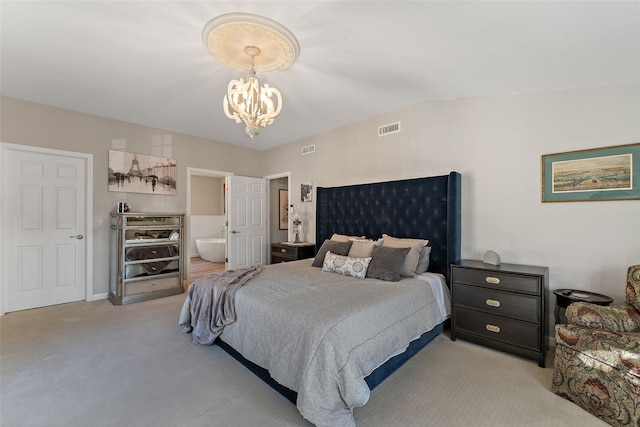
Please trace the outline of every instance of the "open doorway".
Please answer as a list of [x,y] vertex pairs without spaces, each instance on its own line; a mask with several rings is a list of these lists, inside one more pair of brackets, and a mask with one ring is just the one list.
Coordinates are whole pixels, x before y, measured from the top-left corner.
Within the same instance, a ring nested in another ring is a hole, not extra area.
[[[289,227],[288,212],[290,205],[290,199],[289,195],[290,187],[290,172],[281,173],[264,177],[269,183],[269,239],[270,247],[272,243],[291,241]],[[270,263],[270,249],[267,254]]]
[[186,270],[186,287],[197,278],[213,272],[224,271],[226,267],[226,216],[227,210],[225,204],[225,177],[233,174],[228,172],[191,168],[187,168],[187,202],[186,217],[187,232],[185,238],[187,253],[185,258]]
[[[225,226],[228,222],[228,209],[225,205],[226,196],[224,187],[225,177],[235,174],[228,172],[193,168],[187,167],[187,196],[185,245],[188,251],[185,260],[186,267],[185,279],[185,288],[194,280],[211,272],[222,271],[228,266],[225,262],[219,262],[219,256],[210,261],[208,254],[203,258],[198,249],[197,240],[208,239],[223,239],[224,252],[227,259],[227,248],[226,239],[228,231]],[[267,230],[269,246],[271,242],[290,241],[290,229],[280,226],[280,190],[290,190],[290,172],[285,172],[264,177],[267,181],[268,195],[268,210],[269,226]],[[270,250],[267,250],[267,262],[270,262]],[[217,201],[221,199],[222,213]],[[210,243],[215,246],[215,241]],[[221,188],[222,194],[218,193]],[[209,247],[214,250],[217,248]]]

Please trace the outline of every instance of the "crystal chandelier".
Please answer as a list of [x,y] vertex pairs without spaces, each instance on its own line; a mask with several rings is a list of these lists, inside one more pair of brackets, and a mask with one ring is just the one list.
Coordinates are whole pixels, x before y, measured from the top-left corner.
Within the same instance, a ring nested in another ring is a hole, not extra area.
[[255,70],[255,57],[261,54],[260,48],[253,46],[246,46],[244,51],[251,59],[251,69],[247,78],[246,82],[242,79],[230,81],[223,103],[224,112],[229,118],[246,125],[245,133],[253,140],[260,132],[260,128],[272,124],[281,111],[282,105],[282,98],[279,91],[265,83],[261,89]]
[[[272,20],[261,16],[245,13],[229,13],[217,17],[208,22],[203,31],[203,42],[211,54],[222,63],[249,73],[247,77],[230,81],[223,102],[223,109],[227,117],[239,123],[244,123],[246,127],[245,133],[253,140],[262,128],[272,124],[282,110],[282,97],[280,91],[266,84],[261,87],[255,74],[285,70],[297,60],[300,49],[297,39],[287,28]],[[250,70],[247,64],[250,58]]]

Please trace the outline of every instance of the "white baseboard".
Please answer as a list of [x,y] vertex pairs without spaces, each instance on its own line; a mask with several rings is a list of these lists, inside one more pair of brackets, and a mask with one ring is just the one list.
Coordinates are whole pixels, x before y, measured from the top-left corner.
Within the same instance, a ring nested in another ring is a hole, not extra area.
[[105,294],[97,294],[91,295],[85,300],[89,301],[93,301],[107,299],[108,295],[108,293],[103,293]]

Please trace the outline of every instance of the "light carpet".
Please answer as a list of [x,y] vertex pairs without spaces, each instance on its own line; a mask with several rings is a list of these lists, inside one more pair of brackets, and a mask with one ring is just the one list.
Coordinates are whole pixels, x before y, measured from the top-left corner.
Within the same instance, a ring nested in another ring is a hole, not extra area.
[[[309,426],[291,403],[270,388],[217,346],[204,347],[192,344],[190,335],[182,334],[177,324],[179,311],[184,298],[183,294],[124,306],[113,306],[109,301],[79,302],[7,314],[0,319],[0,425],[6,427],[60,427],[127,426],[136,427],[211,426],[240,427],[263,426]],[[604,422],[551,392],[552,350],[545,369],[539,368],[537,363],[460,340],[451,341],[446,333],[438,337],[374,390],[368,403],[354,412],[358,427],[461,426],[607,426]]]

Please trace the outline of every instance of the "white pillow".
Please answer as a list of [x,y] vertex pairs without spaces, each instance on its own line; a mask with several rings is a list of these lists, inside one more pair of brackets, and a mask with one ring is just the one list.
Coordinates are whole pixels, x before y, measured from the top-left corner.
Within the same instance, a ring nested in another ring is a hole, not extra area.
[[371,257],[372,255],[374,246],[380,246],[383,242],[380,240],[376,241],[364,239],[351,239],[352,245],[348,253],[348,257]]
[[356,240],[364,239],[364,236],[351,236],[334,233],[330,239],[331,240],[335,241],[344,242],[350,241],[353,239],[358,239]]
[[325,254],[325,259],[323,264],[322,271],[337,273],[361,279],[365,279],[367,270],[372,258],[370,257],[360,258],[356,258],[334,254],[329,251]]

